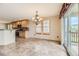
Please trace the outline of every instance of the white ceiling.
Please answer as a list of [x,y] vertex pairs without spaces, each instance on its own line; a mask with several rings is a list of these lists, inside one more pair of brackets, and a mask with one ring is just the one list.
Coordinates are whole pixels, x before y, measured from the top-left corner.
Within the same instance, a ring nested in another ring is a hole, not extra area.
[[33,19],[31,18],[35,15],[35,11],[38,10],[39,16],[43,17],[54,16],[59,15],[60,10],[62,6],[62,4],[60,3],[0,3],[0,20],[12,21],[20,19]]

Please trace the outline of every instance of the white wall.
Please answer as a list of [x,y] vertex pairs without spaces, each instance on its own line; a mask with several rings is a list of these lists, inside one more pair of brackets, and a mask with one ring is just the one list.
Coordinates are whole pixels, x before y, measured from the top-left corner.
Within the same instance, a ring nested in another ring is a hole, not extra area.
[[0,23],[0,29],[5,29],[5,24],[4,23]]
[[5,21],[0,20],[0,29],[5,29]]
[[[52,40],[60,41],[61,36],[60,31],[61,33],[61,26],[60,28],[61,23],[60,22],[62,21],[60,21],[58,16],[54,16],[53,17],[49,17],[45,18],[50,20],[50,35],[45,35],[41,34],[43,35],[37,34],[35,32],[35,25],[31,20],[29,23],[29,37],[32,38],[39,38]],[[56,37],[59,36],[59,38]]]

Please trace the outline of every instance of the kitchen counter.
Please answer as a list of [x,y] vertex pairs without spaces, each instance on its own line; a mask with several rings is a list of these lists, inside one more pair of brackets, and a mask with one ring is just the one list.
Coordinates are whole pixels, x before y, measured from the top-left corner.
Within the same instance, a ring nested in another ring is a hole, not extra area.
[[11,43],[15,43],[15,30],[5,29],[0,29],[0,45],[6,45]]

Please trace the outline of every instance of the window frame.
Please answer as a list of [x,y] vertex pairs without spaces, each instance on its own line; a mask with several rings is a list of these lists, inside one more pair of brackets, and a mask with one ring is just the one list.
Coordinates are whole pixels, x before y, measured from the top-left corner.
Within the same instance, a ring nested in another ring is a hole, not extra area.
[[[37,29],[37,25],[36,24],[35,30],[36,34],[41,34],[42,33],[42,30],[41,31],[41,32],[37,32],[36,29]],[[42,24],[40,21],[41,27],[40,25],[41,29],[42,29]]]
[[[40,34],[41,36],[41,34],[46,35],[50,35],[50,21],[49,19],[45,19],[40,22],[41,24],[41,32],[38,33],[37,31],[36,34]],[[44,28],[44,23],[42,23],[46,20],[48,20],[49,22],[49,29],[48,27],[49,31],[49,32],[44,32],[43,28],[44,30],[43,26]],[[36,28],[35,26],[35,30],[36,32]],[[36,26],[37,26],[37,25],[36,24]]]
[[[43,34],[45,35],[49,35],[50,32],[50,20],[49,19],[45,19],[42,23],[43,25]],[[43,22],[45,21],[48,20],[49,22],[49,26],[48,24],[49,28],[48,27],[49,31],[49,32],[44,32],[44,23]]]

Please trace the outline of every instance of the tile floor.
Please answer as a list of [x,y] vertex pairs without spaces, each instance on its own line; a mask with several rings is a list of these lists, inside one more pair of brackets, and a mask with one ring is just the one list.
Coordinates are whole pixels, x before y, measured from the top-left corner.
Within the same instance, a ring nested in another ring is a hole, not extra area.
[[17,42],[15,43],[4,46],[0,46],[0,55],[3,56],[67,56],[66,52],[63,46],[62,46],[55,42],[41,39],[26,39],[21,38],[17,39]]

